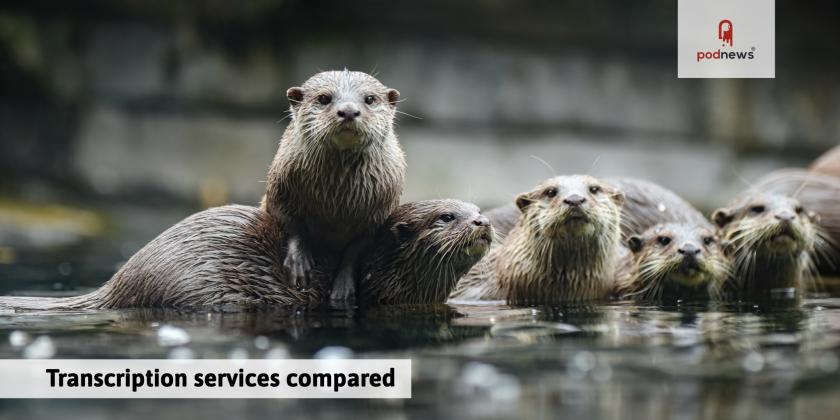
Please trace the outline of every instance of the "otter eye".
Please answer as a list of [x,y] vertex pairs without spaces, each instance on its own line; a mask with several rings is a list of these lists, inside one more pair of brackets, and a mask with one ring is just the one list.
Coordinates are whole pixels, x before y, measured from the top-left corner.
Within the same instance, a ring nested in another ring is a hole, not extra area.
[[591,194],[597,194],[601,192],[602,190],[603,189],[599,186],[595,185],[589,187],[589,190]]
[[332,96],[328,94],[320,94],[322,95],[318,95],[317,99],[320,104],[323,105],[327,105],[332,102]]
[[751,212],[757,214],[763,213],[765,210],[765,206],[763,205],[755,205],[750,208],[750,210]]
[[804,208],[801,206],[796,206],[795,208],[795,212],[798,214],[802,214],[804,212]]
[[439,220],[444,221],[442,222],[448,223],[454,220],[455,218],[455,216],[449,213],[443,213],[439,218]]
[[714,243],[714,238],[710,236],[708,236],[703,238],[703,243],[708,246]]
[[377,102],[377,100],[376,96],[372,95],[367,95],[364,100],[367,105],[372,105]]
[[547,189],[543,192],[544,196],[551,198],[555,197],[557,194],[558,193],[557,188],[552,187]]
[[659,236],[657,239],[657,241],[660,245],[665,246],[671,243],[671,238],[667,236]]

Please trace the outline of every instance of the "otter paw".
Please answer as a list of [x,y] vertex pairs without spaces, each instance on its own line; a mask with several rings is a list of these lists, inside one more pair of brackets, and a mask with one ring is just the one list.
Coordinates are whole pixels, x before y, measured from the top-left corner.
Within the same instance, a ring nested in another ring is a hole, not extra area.
[[291,284],[296,287],[305,287],[309,285],[310,275],[313,265],[312,258],[302,252],[298,251],[296,252],[289,252],[284,260],[284,266],[288,272]]
[[355,304],[356,298],[356,293],[352,276],[339,274],[334,281],[330,298],[334,305],[346,306]]

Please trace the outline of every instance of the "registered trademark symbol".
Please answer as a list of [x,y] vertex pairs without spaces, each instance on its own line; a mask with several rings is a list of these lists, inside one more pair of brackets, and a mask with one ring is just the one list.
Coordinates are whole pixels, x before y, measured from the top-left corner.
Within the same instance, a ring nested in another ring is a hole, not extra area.
[[754,51],[756,50],[756,47],[752,46],[754,47],[751,47],[751,50]]

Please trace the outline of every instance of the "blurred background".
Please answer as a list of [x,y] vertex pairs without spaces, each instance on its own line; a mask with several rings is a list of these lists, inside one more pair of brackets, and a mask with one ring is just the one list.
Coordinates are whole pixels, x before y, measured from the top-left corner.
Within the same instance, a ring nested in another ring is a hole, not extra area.
[[0,14],[0,293],[25,287],[59,291],[102,283],[130,255],[167,227],[199,209],[227,203],[256,204],[264,191],[264,176],[286,123],[285,90],[320,70],[345,68],[376,73],[382,82],[403,93],[397,130],[410,161],[404,201],[447,196],[466,199],[485,207],[502,204],[555,172],[643,177],[670,187],[706,211],[726,202],[749,181],[776,167],[805,165],[840,140],[840,53],[837,6],[777,0],[776,79],[676,79],[676,0],[598,1],[429,0],[424,2],[263,0],[236,2],[220,0],[123,0],[66,2],[31,0],[4,2]]

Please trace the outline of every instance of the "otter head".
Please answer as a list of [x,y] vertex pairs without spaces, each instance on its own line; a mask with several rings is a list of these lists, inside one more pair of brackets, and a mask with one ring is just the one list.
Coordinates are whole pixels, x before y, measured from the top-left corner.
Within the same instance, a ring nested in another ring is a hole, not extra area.
[[546,180],[533,190],[519,195],[516,199],[516,204],[522,213],[521,221],[536,236],[552,239],[570,239],[601,236],[607,233],[618,233],[620,218],[620,210],[624,200],[623,193],[594,177],[582,175],[572,175],[570,176],[560,176]]
[[479,213],[479,208],[475,205],[457,200],[445,199],[414,202],[401,205],[393,212],[381,230],[371,253],[379,261],[371,261],[362,277],[363,300],[379,303],[443,303],[454,288],[459,278],[484,256],[492,243],[494,232],[488,219]]
[[725,253],[733,258],[736,278],[740,284],[746,283],[751,292],[757,289],[775,290],[781,288],[796,287],[802,273],[811,269],[812,255],[823,241],[819,239],[826,237],[817,225],[819,220],[816,214],[806,210],[798,200],[780,194],[762,193],[750,193],[737,200],[728,207],[716,210],[712,216],[713,221],[717,224]]
[[626,243],[633,254],[633,281],[639,282],[633,297],[645,299],[705,299],[711,296],[718,296],[729,274],[728,259],[724,256],[715,232],[710,226],[671,223],[655,225],[640,235],[632,235]]
[[470,267],[482,257],[489,248],[494,232],[488,219],[479,213],[479,208],[473,204],[455,200],[428,200],[402,205],[394,212],[389,220],[391,230],[401,248],[407,251],[409,255],[418,256],[423,255],[432,259],[427,261],[437,263],[445,261],[462,269],[466,266]]
[[362,72],[344,70],[321,72],[311,77],[300,87],[291,87],[287,92],[293,122],[306,141],[314,144],[337,148],[341,150],[362,148],[393,135],[393,122],[400,94],[397,90],[388,88],[372,76]]

